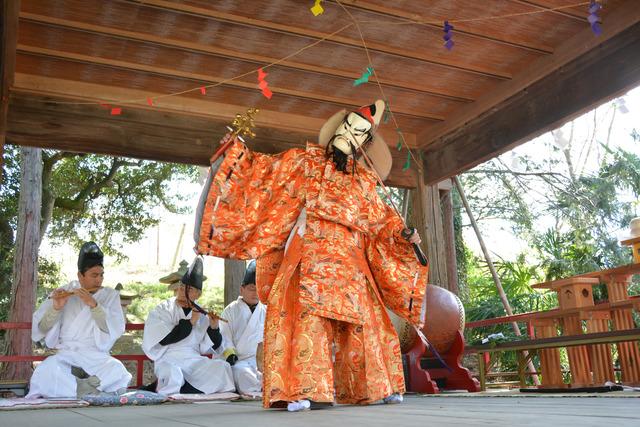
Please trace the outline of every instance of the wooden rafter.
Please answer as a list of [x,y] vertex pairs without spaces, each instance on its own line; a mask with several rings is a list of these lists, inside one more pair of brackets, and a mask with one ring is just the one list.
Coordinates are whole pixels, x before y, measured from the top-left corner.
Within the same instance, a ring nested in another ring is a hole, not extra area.
[[[18,88],[12,95],[12,107],[10,111],[10,125],[7,136],[9,142],[16,144],[58,149],[67,151],[95,153],[191,164],[206,165],[218,142],[226,131],[225,124],[229,123],[234,114],[242,111],[229,106],[224,107],[229,111],[216,117],[197,114],[190,110],[196,105],[183,99],[183,111],[177,112],[178,105],[161,105],[153,109],[136,106],[129,107],[119,116],[110,116],[100,105],[80,105],[54,104],[49,101],[57,98],[44,97]],[[298,146],[304,146],[306,141],[315,141],[323,120],[310,120],[306,117],[288,118],[284,115],[261,111],[257,117],[257,139],[248,141],[249,147],[259,152],[276,153]],[[394,164],[387,184],[400,187],[413,187],[416,181],[414,170],[402,171],[406,151],[391,150],[394,158]],[[307,122],[307,126],[295,128],[282,126],[276,129],[277,121],[283,119],[296,123]],[[22,83],[22,76],[18,73],[16,77],[17,84]],[[85,86],[77,89],[89,89]],[[94,92],[100,89],[93,87]]]
[[505,151],[523,141],[544,133],[586,110],[631,88],[640,82],[640,10],[635,0],[629,0],[615,9],[608,19],[602,35],[596,38],[588,28],[559,47],[554,55],[542,59],[512,81],[501,84],[495,91],[473,104],[461,108],[459,113],[419,136],[419,142],[426,145],[424,165],[426,169],[425,178],[428,183],[433,183],[476,165]]
[[[194,86],[221,83],[222,81],[226,85],[253,91],[257,90],[257,83],[244,80],[236,80],[228,81],[222,76],[201,73],[185,72],[174,69],[163,68],[156,65],[150,65],[123,60],[109,59],[93,55],[72,53],[67,51],[62,51],[18,44],[17,51],[22,52],[90,64],[95,64],[159,75],[172,78],[177,78],[192,81]],[[322,94],[317,92],[309,92],[281,87],[271,84],[270,89],[279,94],[309,100],[326,102],[347,108],[356,108],[361,105],[354,103],[354,98],[348,98]],[[443,116],[435,114],[423,113],[406,110],[400,107],[394,107],[395,113],[402,116],[411,116],[415,118],[437,121],[445,120]]]
[[[170,153],[196,139],[193,126],[209,126],[204,133],[212,135],[235,115],[250,106],[260,107],[260,143],[264,152],[313,139],[318,128],[335,110],[361,105],[381,96],[373,75],[369,83],[354,88],[353,83],[368,62],[355,26],[306,49],[350,21],[340,7],[327,1],[325,14],[316,19],[295,0],[275,0],[267,4],[245,0],[220,4],[204,0],[110,0],[23,0],[15,61],[15,110],[11,114],[12,138],[22,144],[54,145],[65,149],[91,150],[91,136],[81,129],[83,117],[98,126],[102,119],[111,126],[120,122],[127,130],[127,139],[104,145],[106,150],[123,156],[129,148],[136,157],[169,160]],[[613,63],[621,58],[612,54],[624,40],[617,36],[632,26],[634,9],[622,0],[603,0],[604,35],[592,37],[585,20],[586,6],[510,19],[500,16],[569,4],[570,0],[506,0],[485,5],[471,0],[451,0],[428,5],[408,0],[340,0],[362,26],[376,73],[396,118],[380,130],[392,146],[398,141],[397,129],[401,129],[410,147],[427,149],[425,179],[432,180],[462,170],[553,124],[631,84],[633,64],[627,61],[592,96],[575,92],[581,86],[564,78],[568,69],[585,78],[595,78],[595,68],[606,55]],[[438,23],[394,25],[406,20],[455,19],[455,49],[448,51],[441,46],[441,27]],[[270,63],[268,82],[275,95],[268,101],[258,90],[254,70]],[[153,130],[164,126],[175,142],[135,145],[137,130],[143,138],[156,138]],[[86,113],[69,104],[24,103],[31,96],[41,99],[93,102]],[[392,179],[402,183],[406,151],[392,150],[396,159]],[[122,116],[112,117],[95,105],[104,101],[124,107]],[[66,130],[48,143],[45,136],[58,117]],[[544,91],[569,92],[559,101]],[[216,84],[203,97],[196,87]],[[366,22],[386,22],[378,28],[366,27]],[[64,108],[73,111],[74,124]],[[84,136],[74,141],[72,131]],[[497,15],[498,19],[473,19]],[[170,116],[180,117],[172,126]],[[280,62],[281,56],[296,54]],[[515,119],[529,121],[524,126]]]
[[[212,8],[204,8],[163,0],[145,0],[141,2],[126,0],[117,0],[128,3],[137,3],[149,7],[156,7],[164,11],[168,10],[200,17],[239,24],[279,33],[305,37],[312,39],[320,39],[326,37],[327,33],[292,25],[287,25],[220,11]],[[442,67],[502,80],[511,78],[511,74],[497,67],[488,67],[470,64],[466,61],[451,60],[434,55],[427,50],[401,48],[379,42],[367,42],[368,48],[372,51],[437,65]],[[338,34],[327,39],[330,42],[342,45],[361,48],[363,42],[359,39],[342,36]]]
[[[534,52],[541,54],[548,54],[553,52],[553,48],[549,45],[543,44],[533,40],[526,42],[515,42],[509,39],[507,35],[503,34],[489,34],[481,32],[473,28],[467,28],[464,23],[456,24],[456,36],[465,36],[476,39],[488,41]],[[416,15],[416,13],[411,11],[403,10],[393,7],[383,6],[373,3],[357,0],[341,0],[342,3],[352,8],[372,12],[389,17],[418,21],[425,18]],[[429,23],[424,23],[423,27],[433,28],[441,31],[443,26]]]
[[[174,38],[158,36],[134,30],[126,30],[113,27],[93,24],[26,12],[20,12],[20,19],[29,22],[34,22],[96,34],[170,47],[186,51],[246,61],[259,65],[273,63],[282,59],[271,56],[228,49],[218,46],[180,40]],[[435,88],[427,88],[419,81],[402,81],[379,77],[380,83],[387,87],[413,91],[416,96],[429,96],[457,102],[472,102],[473,98],[463,94],[453,95],[447,91],[439,90]],[[341,78],[352,81],[363,70],[359,69],[347,70],[334,67],[327,67],[290,60],[278,62],[278,66]],[[370,81],[376,81],[373,76]]]

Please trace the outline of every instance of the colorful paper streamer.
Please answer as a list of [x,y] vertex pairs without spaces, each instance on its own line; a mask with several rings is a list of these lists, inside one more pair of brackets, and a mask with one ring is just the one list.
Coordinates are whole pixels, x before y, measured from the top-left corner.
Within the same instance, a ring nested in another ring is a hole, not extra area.
[[262,68],[258,69],[258,80],[259,84],[258,85],[260,88],[262,93],[267,99],[271,99],[271,98],[273,94],[269,87],[268,88],[268,84],[265,79],[268,74],[264,72]]
[[444,25],[443,29],[444,33],[443,39],[444,41],[444,45],[447,50],[452,50],[454,43],[452,39],[452,32],[454,28],[453,26],[448,23],[448,21],[444,21]]
[[147,98],[147,103],[149,106],[153,106],[154,104],[152,98],[148,97]]
[[589,14],[587,18],[588,21],[594,34],[597,36],[601,35],[602,29],[600,23],[601,22],[598,13],[602,7],[598,2],[592,1],[589,6]]
[[313,14],[316,17],[320,15],[324,12],[324,9],[321,4],[322,0],[315,0],[315,2],[314,6],[310,8],[310,10]]
[[405,171],[409,169],[411,164],[411,154],[410,150],[407,150],[407,158],[405,163],[402,169],[402,171]]
[[385,99],[385,110],[384,112],[382,122],[383,120],[383,124],[387,124],[389,122],[391,114],[389,104]]
[[204,87],[200,87],[200,92],[202,95],[206,95],[206,87],[202,86]]
[[398,135],[398,141],[396,145],[397,150],[400,151],[402,150],[404,140],[402,132],[400,128],[397,128],[396,131]]
[[110,113],[112,115],[121,115],[122,111],[123,110],[119,107],[112,107]]
[[353,86],[358,86],[366,82],[368,82],[370,77],[373,72],[373,68],[370,66],[365,69],[360,78],[354,80]]

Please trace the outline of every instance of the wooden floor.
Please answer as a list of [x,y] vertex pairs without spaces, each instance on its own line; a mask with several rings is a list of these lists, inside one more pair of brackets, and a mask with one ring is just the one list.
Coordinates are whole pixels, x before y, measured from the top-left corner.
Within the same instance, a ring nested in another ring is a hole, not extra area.
[[390,426],[534,426],[539,427],[564,426],[640,426],[640,393],[610,393],[591,397],[550,397],[485,394],[481,396],[451,395],[442,397],[420,396],[408,396],[402,405],[374,405],[366,407],[342,406],[301,413],[288,413],[277,410],[264,411],[257,402],[182,404],[170,404],[155,406],[109,408],[99,407],[64,409],[49,409],[0,412],[0,423],[3,427],[24,426],[36,427],[79,426],[150,427],[179,426],[271,426],[282,427],[317,426],[321,427]]

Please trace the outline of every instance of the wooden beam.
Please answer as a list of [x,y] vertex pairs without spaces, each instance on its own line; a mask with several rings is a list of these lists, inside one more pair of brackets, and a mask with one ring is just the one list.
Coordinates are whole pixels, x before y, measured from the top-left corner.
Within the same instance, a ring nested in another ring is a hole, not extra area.
[[640,81],[640,9],[634,1],[628,1],[613,12],[608,20],[602,36],[596,38],[589,28],[559,48],[557,54],[531,66],[529,71],[509,82],[505,82],[493,93],[475,103],[461,108],[461,112],[419,138],[427,144],[424,155],[425,177],[427,183],[434,183],[474,166],[534,137],[554,128],[601,103],[637,85]]
[[424,147],[435,143],[446,135],[455,131],[493,109],[499,104],[525,90],[531,85],[549,75],[560,70],[566,65],[599,46],[609,39],[614,38],[620,33],[640,21],[640,10],[634,0],[628,0],[612,13],[609,18],[601,36],[596,37],[588,27],[557,48],[554,54],[541,58],[511,80],[501,83],[488,93],[474,102],[462,107],[443,123],[419,135],[420,146]]
[[[356,68],[350,69],[344,69],[333,67],[327,67],[291,60],[279,61],[282,59],[271,56],[244,52],[237,50],[226,49],[215,45],[205,44],[145,33],[139,31],[122,29],[111,26],[96,25],[94,24],[27,12],[20,12],[20,20],[41,23],[61,28],[65,28],[82,31],[88,33],[102,35],[174,48],[197,53],[235,59],[261,65],[278,62],[278,66],[342,78],[352,81],[361,70]],[[417,95],[427,95],[458,102],[471,102],[474,100],[467,96],[455,96],[443,91],[425,88],[421,82],[415,81],[400,81],[379,76],[379,82],[386,87],[415,91]],[[375,82],[373,75],[369,81]],[[350,67],[349,63],[342,66]]]
[[[239,88],[255,92],[257,88],[257,83],[239,79],[233,80],[220,76],[183,71],[173,68],[165,68],[154,65],[102,57],[97,55],[80,54],[71,52],[18,44],[16,51],[20,52],[90,64],[94,64],[159,75],[165,77],[194,81],[194,86],[220,83],[224,85]],[[269,86],[275,93],[302,99],[332,103],[348,109],[358,108],[361,104],[355,103],[353,98],[341,97],[323,94],[317,91],[311,92],[270,84]],[[405,116],[434,121],[444,121],[444,116],[436,114],[411,110],[398,106],[401,102],[394,103],[394,113],[400,116]],[[283,84],[290,84],[289,81]]]
[[[178,96],[165,97],[154,100],[154,107],[149,107],[146,103],[147,97],[157,97],[163,94],[139,90],[104,85],[65,80],[20,73],[15,73],[15,92],[19,94],[28,94],[55,98],[59,101],[80,102],[93,103],[93,108],[100,103],[111,103],[120,100],[138,100],[125,106],[125,111],[130,108],[140,111],[149,110],[165,113],[165,115],[176,114],[212,119],[224,123],[230,123],[237,113],[241,113],[247,109],[246,105],[237,105]],[[318,118],[288,113],[284,113],[262,108],[255,121],[258,127],[306,135],[316,135],[320,128],[328,117]],[[394,128],[384,127],[379,130],[385,139],[390,143],[397,140],[397,134]],[[405,140],[410,147],[415,147],[416,137],[415,133],[404,132]],[[60,108],[69,109],[83,109],[84,105],[61,105]],[[102,117],[106,116],[103,109]]]
[[[233,116],[227,117],[198,115],[167,109],[151,109],[140,106],[129,106],[118,116],[110,116],[108,111],[96,104],[90,105],[52,104],[50,99],[15,91],[12,96],[7,141],[12,144],[50,148],[68,151],[131,157],[144,159],[206,166],[218,142],[226,131],[225,126]],[[263,127],[265,122],[271,121],[279,116],[269,116],[267,120],[258,121],[257,138],[248,142],[249,147],[257,151],[273,154],[295,147],[305,146],[306,141],[316,141],[317,129]],[[387,184],[398,187],[413,187],[416,181],[414,169],[402,170],[405,153],[392,149],[394,163]],[[238,107],[233,114],[243,111]],[[267,111],[260,111],[259,117]]]
[[[218,20],[277,32],[316,39],[321,39],[327,36],[327,33],[307,28],[267,21],[208,8],[199,7],[165,0],[143,0],[142,5],[149,7],[156,7],[160,9]],[[510,74],[497,67],[487,67],[476,65],[471,65],[466,61],[447,59],[431,54],[426,50],[400,48],[387,44],[368,41],[367,46],[370,51],[382,53],[424,62],[448,68],[499,79],[507,79],[512,78]],[[342,36],[338,34],[326,39],[337,44],[361,48],[363,42],[359,39]]]
[[18,17],[20,5],[20,0],[0,0],[0,9],[2,12],[0,19],[0,118],[0,182],[2,179],[3,149],[5,141],[9,103],[9,93],[14,81],[17,37]]

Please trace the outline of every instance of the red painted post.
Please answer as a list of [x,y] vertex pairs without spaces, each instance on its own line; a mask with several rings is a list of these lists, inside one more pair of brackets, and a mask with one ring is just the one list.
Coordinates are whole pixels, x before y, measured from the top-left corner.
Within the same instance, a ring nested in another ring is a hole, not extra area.
[[137,368],[137,382],[136,386],[139,387],[143,385],[143,377],[144,361],[143,357],[138,359]]

